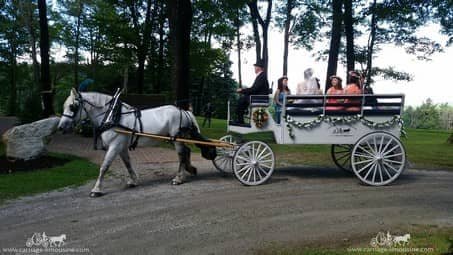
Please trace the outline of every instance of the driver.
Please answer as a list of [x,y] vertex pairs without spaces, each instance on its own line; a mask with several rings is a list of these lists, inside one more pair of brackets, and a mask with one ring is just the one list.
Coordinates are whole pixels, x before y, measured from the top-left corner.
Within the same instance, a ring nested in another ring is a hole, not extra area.
[[266,74],[264,70],[264,61],[258,61],[254,65],[256,77],[252,87],[248,88],[239,88],[236,92],[243,95],[239,98],[238,105],[236,111],[236,118],[238,118],[234,121],[238,124],[244,124],[244,120],[243,118],[245,110],[247,109],[250,103],[250,95],[269,95],[269,85]]

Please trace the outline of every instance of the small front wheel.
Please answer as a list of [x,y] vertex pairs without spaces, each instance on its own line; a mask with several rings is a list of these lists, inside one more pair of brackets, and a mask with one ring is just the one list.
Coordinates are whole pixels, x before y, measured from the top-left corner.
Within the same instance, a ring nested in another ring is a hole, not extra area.
[[263,142],[259,141],[252,141],[246,143],[239,147],[234,156],[233,161],[233,171],[236,178],[243,184],[249,186],[254,186],[259,185],[267,181],[273,173],[275,165],[275,156],[270,146]]

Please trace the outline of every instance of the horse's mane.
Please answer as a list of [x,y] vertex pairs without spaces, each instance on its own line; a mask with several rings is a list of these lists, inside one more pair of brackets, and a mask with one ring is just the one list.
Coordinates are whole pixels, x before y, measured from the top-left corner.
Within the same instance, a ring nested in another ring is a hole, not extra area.
[[[111,100],[113,97],[113,96],[106,94],[105,94],[98,92],[81,92],[83,99],[84,97],[86,101],[87,100],[97,106],[103,107],[107,105]],[[125,106],[128,108],[134,108],[128,104],[123,102],[123,106]]]

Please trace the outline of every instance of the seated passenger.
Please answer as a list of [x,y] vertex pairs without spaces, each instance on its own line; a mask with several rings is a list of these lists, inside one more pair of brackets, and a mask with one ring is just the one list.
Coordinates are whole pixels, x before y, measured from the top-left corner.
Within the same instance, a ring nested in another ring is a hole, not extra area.
[[245,110],[247,109],[250,103],[250,95],[269,95],[269,85],[266,74],[264,71],[264,61],[259,61],[254,65],[256,77],[252,87],[244,89],[240,88],[235,91],[243,95],[239,98],[238,105],[236,111],[236,118],[235,122],[238,124],[244,124],[244,120],[243,118]]
[[313,77],[313,68],[309,68],[304,71],[304,81],[303,81],[297,85],[297,92],[296,90],[297,95],[316,95],[323,94],[318,86],[317,78]]
[[289,89],[288,86],[288,77],[284,76],[278,79],[278,87],[275,93],[274,100],[275,105],[276,121],[277,124],[280,124],[281,115],[282,111],[282,107],[284,99],[286,96],[291,94]]
[[[304,71],[304,81],[298,84],[297,89],[297,95],[322,95],[322,92],[320,88],[319,81],[316,77],[313,77],[313,69],[309,68]],[[299,104],[322,104],[322,99],[299,99],[294,102],[294,103]],[[304,110],[314,111],[319,110],[318,108],[304,108]]]
[[[342,79],[336,75],[332,75],[331,77],[330,75],[330,87],[327,91],[326,95],[341,95],[345,93],[342,87]],[[336,104],[343,103],[345,99],[337,99],[329,98],[331,99],[327,99],[326,103]],[[326,110],[333,111],[338,110],[342,110],[345,108],[342,106],[326,106]]]
[[[344,91],[346,95],[358,95],[362,94],[362,91],[360,87],[360,78],[356,72],[352,71],[353,72],[349,72],[348,83]],[[361,109],[359,105],[361,104],[361,100],[359,99],[347,99],[346,98],[345,103],[350,104],[357,104],[357,106],[348,106],[346,107],[346,111],[360,111]]]

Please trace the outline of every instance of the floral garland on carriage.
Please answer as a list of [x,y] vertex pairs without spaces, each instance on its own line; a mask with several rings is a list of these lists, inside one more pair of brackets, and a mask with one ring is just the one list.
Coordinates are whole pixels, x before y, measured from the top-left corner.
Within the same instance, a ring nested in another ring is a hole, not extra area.
[[401,126],[401,134],[406,138],[406,133],[404,129],[404,122],[400,115],[394,115],[390,120],[383,122],[374,122],[365,118],[364,116],[359,114],[354,116],[337,117],[326,116],[322,114],[315,119],[311,121],[305,122],[299,122],[295,120],[289,115],[286,116],[286,120],[289,136],[294,139],[295,136],[293,131],[293,127],[301,129],[311,129],[317,126],[323,122],[330,123],[334,125],[340,123],[353,123],[359,121],[363,124],[370,128],[378,129],[387,128],[391,127],[397,124]]

